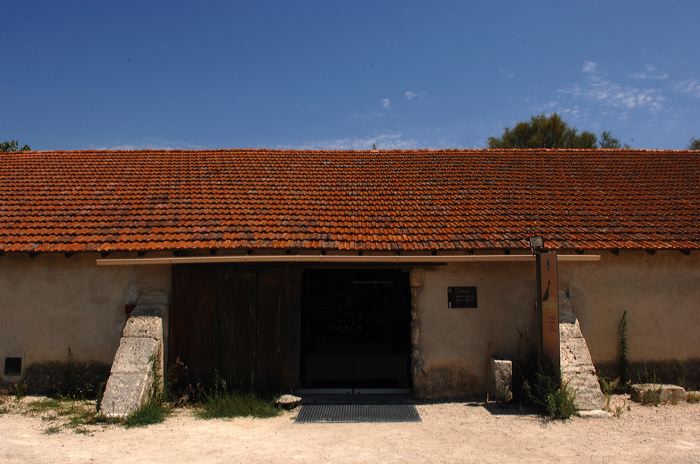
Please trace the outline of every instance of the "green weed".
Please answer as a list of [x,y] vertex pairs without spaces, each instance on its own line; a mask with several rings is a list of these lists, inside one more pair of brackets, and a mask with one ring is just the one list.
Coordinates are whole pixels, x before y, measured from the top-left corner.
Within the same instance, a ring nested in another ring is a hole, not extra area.
[[32,402],[27,405],[27,411],[31,413],[40,413],[62,409],[63,409],[64,405],[63,403],[56,399],[47,398],[40,400]]
[[570,388],[566,382],[562,382],[557,389],[547,394],[546,399],[546,409],[551,418],[556,419],[567,419],[576,413],[575,400],[575,392]]
[[606,411],[610,411],[610,404],[612,396],[617,390],[619,388],[620,380],[619,378],[608,380],[602,377],[598,379],[603,393],[604,393],[606,403],[605,408]]
[[274,417],[280,414],[280,410],[269,402],[261,399],[251,394],[221,393],[216,395],[209,395],[206,399],[197,413],[197,416],[204,419],[221,418],[243,417],[247,416],[251,417],[264,418]]
[[626,406],[629,411],[629,405],[628,407],[625,401],[622,405],[618,405],[615,407],[614,416],[619,419],[622,415]]
[[129,428],[145,426],[163,422],[167,416],[171,413],[171,409],[159,401],[151,400],[129,415],[124,423],[125,427]]
[[24,413],[33,415],[36,414],[41,415],[41,419],[46,422],[60,421],[62,426],[73,430],[77,433],[85,433],[90,431],[82,427],[89,425],[122,423],[122,421],[101,416],[97,411],[93,403],[88,401],[78,401],[63,399],[46,398],[29,403],[23,410]]

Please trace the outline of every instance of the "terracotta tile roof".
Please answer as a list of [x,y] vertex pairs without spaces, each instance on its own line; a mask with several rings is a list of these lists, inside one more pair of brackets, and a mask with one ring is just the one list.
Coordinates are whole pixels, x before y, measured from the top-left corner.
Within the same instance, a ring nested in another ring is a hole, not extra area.
[[396,151],[312,151],[222,150],[218,151],[95,151],[0,153],[0,250],[39,252],[112,251],[117,250],[238,249],[405,250],[527,249],[527,236],[544,235],[548,247],[566,249],[700,249],[700,153],[677,151],[544,150]]

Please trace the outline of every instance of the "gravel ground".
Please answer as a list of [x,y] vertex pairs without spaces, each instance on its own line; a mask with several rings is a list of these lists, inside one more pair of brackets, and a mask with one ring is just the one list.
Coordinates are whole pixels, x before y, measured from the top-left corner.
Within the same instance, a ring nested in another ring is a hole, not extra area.
[[[588,419],[575,418],[565,422],[544,420],[538,416],[523,413],[516,407],[502,408],[466,403],[446,403],[418,405],[423,422],[400,424],[294,424],[295,410],[272,419],[203,420],[195,418],[190,410],[179,410],[162,424],[130,429],[117,425],[86,426],[80,429],[82,434],[64,426],[50,434],[46,430],[57,424],[49,413],[28,415],[15,412],[0,413],[0,463],[137,463],[292,462],[496,462],[614,462],[619,463],[700,462],[700,404],[665,405],[657,407],[632,404],[627,400],[620,418]],[[614,397],[613,406],[623,404],[625,397]]]

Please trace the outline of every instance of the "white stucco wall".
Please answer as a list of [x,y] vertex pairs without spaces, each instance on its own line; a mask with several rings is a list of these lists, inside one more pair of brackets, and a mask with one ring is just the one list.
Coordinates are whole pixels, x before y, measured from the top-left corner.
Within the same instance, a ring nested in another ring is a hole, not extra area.
[[[22,356],[24,368],[33,363],[48,361],[66,361],[69,346],[75,360],[112,363],[125,319],[124,304],[135,302],[142,288],[155,288],[171,294],[171,275],[170,266],[97,267],[95,263],[98,254],[77,254],[67,259],[62,255],[42,254],[31,259],[25,254],[0,255],[0,361],[9,356]],[[520,333],[533,340],[536,335],[534,304],[534,265],[530,263],[471,263],[419,268],[411,271],[414,324],[414,385],[418,396],[432,397],[480,394],[486,390],[487,361],[492,357],[516,359]],[[605,253],[599,263],[560,263],[560,289],[569,289],[572,302],[595,364],[614,363],[617,352],[617,325],[624,309],[628,311],[629,356],[631,361],[658,361],[700,359],[700,253],[660,252],[652,256],[642,252],[623,252],[618,256]],[[447,286],[477,286],[479,306],[475,309],[448,309],[447,304]]]
[[617,354],[617,327],[624,310],[628,312],[628,334],[629,358],[631,362],[699,359],[700,355],[700,253],[694,252],[687,256],[677,252],[657,252],[654,256],[643,252],[622,252],[619,256],[605,254],[600,263],[593,265],[562,263],[559,270],[561,289],[569,288],[574,310],[579,319],[582,331],[587,341],[594,363],[615,362]]
[[[67,258],[60,254],[40,254],[32,259],[25,254],[7,254],[0,257],[0,364],[9,356],[22,356],[24,369],[31,364],[47,361],[66,361],[69,347],[74,361],[112,362],[126,318],[123,305],[135,302],[141,289],[154,288],[170,293],[171,279],[170,266],[98,267],[94,262],[100,255],[82,253]],[[15,378],[2,378],[9,381]]]
[[[414,325],[414,384],[417,396],[436,397],[481,394],[486,391],[487,361],[492,357],[517,359],[520,332],[534,340],[537,335],[534,302],[535,271],[533,263],[472,263],[430,267],[412,270]],[[600,263],[559,263],[559,289],[569,289],[574,310],[580,320],[582,331],[587,340],[595,364],[614,363],[617,355],[617,326],[624,310],[628,310],[628,340],[630,361],[666,361],[700,359],[700,253],[684,255],[678,252],[661,252],[651,255],[641,252],[623,252],[618,256],[604,252]],[[478,309],[449,309],[447,305],[447,286],[477,286],[479,305]]]
[[[412,290],[414,310],[414,363],[414,387],[418,397],[438,397],[468,395],[484,391],[489,358],[494,356],[512,359],[518,352],[519,331],[530,337],[535,337],[534,287],[535,283],[534,265],[529,263],[457,263],[413,270],[412,284],[420,284]],[[448,309],[447,290],[450,286],[477,286],[478,309]]]

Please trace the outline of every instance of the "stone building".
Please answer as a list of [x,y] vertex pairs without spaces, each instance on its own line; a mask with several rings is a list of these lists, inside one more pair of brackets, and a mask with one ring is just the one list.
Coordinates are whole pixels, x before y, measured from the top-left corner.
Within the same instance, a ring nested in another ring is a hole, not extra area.
[[[700,337],[700,154],[686,151],[546,150],[278,151],[270,150],[222,150],[218,151],[90,151],[4,153],[0,155],[0,355],[2,380],[46,387],[55,368],[71,360],[108,371],[121,343],[127,351],[129,336],[148,343],[167,371],[178,361],[187,366],[190,379],[206,381],[216,373],[240,388],[258,390],[338,389],[344,391],[409,389],[419,398],[482,395],[485,391],[490,358],[516,359],[524,341],[536,338],[534,263],[527,238],[542,235],[546,247],[559,253],[559,286],[577,316],[596,368],[615,373],[620,317],[627,310],[629,357],[633,366],[650,366],[660,374],[680,365],[687,377],[698,376]],[[125,328],[126,318],[133,313],[158,320],[154,326]],[[130,387],[127,368],[117,389]]]

